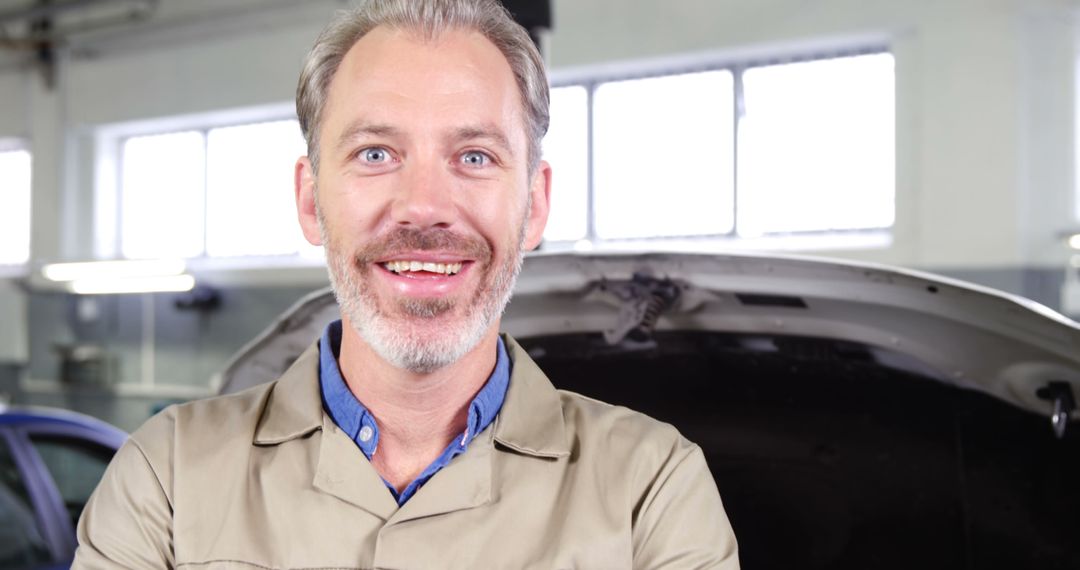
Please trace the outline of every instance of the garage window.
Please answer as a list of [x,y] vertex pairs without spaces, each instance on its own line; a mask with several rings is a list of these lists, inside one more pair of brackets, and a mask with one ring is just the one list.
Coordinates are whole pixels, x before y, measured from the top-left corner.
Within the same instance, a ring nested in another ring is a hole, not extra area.
[[127,258],[153,257],[194,257],[203,251],[205,193],[203,187],[205,176],[204,135],[200,132],[191,131],[151,136],[133,137],[123,142],[121,188],[121,250]]
[[554,172],[553,187],[557,187],[557,191],[552,197],[548,221],[544,235],[547,240],[571,241],[584,238],[588,233],[589,185],[589,103],[589,93],[582,85],[551,89],[549,130],[543,142],[543,158],[551,164]]
[[[597,80],[565,85],[553,90],[552,131],[543,149],[556,169],[553,182],[553,208],[559,208],[557,229],[544,235],[550,241],[585,239],[595,242],[678,237],[754,238],[887,230],[894,221],[895,135],[894,59],[890,53],[873,51],[825,58],[741,63],[677,73]],[[571,168],[570,181],[562,179],[563,167],[575,152],[585,164]],[[584,153],[580,149],[581,140],[589,140]],[[587,186],[582,200],[579,184]],[[571,141],[568,132],[580,133]]]
[[292,171],[296,159],[307,151],[296,120],[287,120],[130,137],[123,140],[120,148],[119,223],[119,250],[125,258],[176,257],[225,257],[311,254],[312,247],[304,241],[295,217]]
[[20,265],[28,262],[30,251],[30,233],[31,157],[29,151],[21,148],[10,148],[6,150],[0,150],[0,180],[4,180],[0,187],[0,198],[4,206],[0,209],[0,265]]
[[894,210],[894,97],[892,56],[886,53],[865,56],[754,67],[743,71],[743,104],[739,128],[739,234],[751,236],[776,233],[885,228],[892,226]]
[[603,83],[596,87],[594,118],[594,169],[597,237],[604,239],[714,234],[729,233],[733,224],[733,212],[729,207],[733,194],[733,157],[732,74],[727,70]]
[[[890,53],[870,50],[827,57],[732,63],[659,73],[606,77],[557,85],[551,92],[551,125],[542,152],[554,170],[551,211],[544,238],[549,244],[604,243],[677,238],[750,239],[774,236],[833,236],[890,229],[895,216],[894,63]],[[164,257],[322,256],[320,250],[305,243],[294,216],[292,165],[307,150],[295,119],[127,137],[119,145],[120,176],[115,225],[106,223],[102,232],[125,258]]]

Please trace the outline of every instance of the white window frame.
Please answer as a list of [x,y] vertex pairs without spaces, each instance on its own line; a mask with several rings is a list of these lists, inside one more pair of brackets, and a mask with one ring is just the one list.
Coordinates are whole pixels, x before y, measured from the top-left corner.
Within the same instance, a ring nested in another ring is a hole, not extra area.
[[[712,252],[718,249],[755,251],[768,250],[806,251],[811,250],[883,249],[892,245],[892,234],[896,220],[889,227],[842,230],[817,230],[749,237],[739,235],[738,132],[744,98],[742,73],[750,68],[789,63],[796,63],[893,52],[886,38],[869,37],[844,44],[824,42],[820,45],[776,53],[752,51],[742,54],[692,55],[661,59],[650,62],[634,62],[610,64],[600,68],[587,68],[552,73],[552,88],[578,86],[586,88],[588,127],[588,199],[585,238],[575,241],[545,241],[542,247],[548,251],[637,251],[646,250]],[[734,106],[735,126],[733,131],[735,159],[733,211],[735,222],[731,231],[723,234],[619,239],[605,239],[598,236],[596,228],[594,162],[594,95],[598,86],[610,82],[712,71],[729,70],[734,77]]]
[[[121,179],[124,141],[132,137],[159,135],[187,131],[197,131],[206,136],[213,129],[296,119],[294,103],[290,102],[247,108],[105,125],[95,130],[94,200],[94,239],[93,256],[97,259],[123,259],[121,227],[122,196]],[[267,256],[207,257],[204,250],[203,256],[187,259],[188,269],[200,273],[219,273],[222,281],[248,282],[250,276],[243,273],[247,269],[271,270],[297,268],[305,270],[294,279],[279,273],[261,276],[260,281],[276,284],[325,280],[322,260],[308,256],[290,254]]]
[[[551,73],[552,88],[580,86],[586,89],[587,143],[587,202],[585,206],[586,234],[583,239],[570,241],[545,240],[542,248],[547,251],[594,250],[614,251],[667,250],[678,251],[759,250],[829,250],[880,249],[890,247],[896,219],[891,227],[850,230],[824,230],[750,237],[737,235],[739,189],[736,178],[733,208],[736,221],[734,229],[724,234],[650,238],[602,239],[597,236],[595,205],[593,107],[596,87],[606,82],[727,69],[735,78],[734,97],[736,166],[734,176],[738,176],[738,118],[743,99],[741,88],[743,71],[752,67],[892,52],[886,37],[873,35],[840,43],[827,41],[786,50],[745,50],[739,53],[697,54],[653,60],[606,64],[600,67],[557,70]],[[129,137],[195,130],[206,132],[215,128],[295,118],[294,105],[290,102],[252,108],[110,125],[96,129],[94,256],[100,259],[120,258],[120,160],[123,141]],[[276,283],[321,280],[323,260],[297,255],[268,257],[194,258],[188,262],[194,270],[227,271],[254,268],[303,269],[303,277],[283,279],[280,273],[270,280]]]

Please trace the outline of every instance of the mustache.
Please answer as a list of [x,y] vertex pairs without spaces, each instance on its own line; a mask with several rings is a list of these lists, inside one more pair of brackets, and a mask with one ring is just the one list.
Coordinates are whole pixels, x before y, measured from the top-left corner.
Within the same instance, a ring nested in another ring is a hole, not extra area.
[[458,234],[450,230],[442,228],[420,229],[404,227],[399,227],[375,239],[356,252],[355,259],[358,264],[365,264],[383,261],[408,252],[429,251],[452,255],[473,260],[482,265],[487,265],[493,256],[490,246],[483,240]]

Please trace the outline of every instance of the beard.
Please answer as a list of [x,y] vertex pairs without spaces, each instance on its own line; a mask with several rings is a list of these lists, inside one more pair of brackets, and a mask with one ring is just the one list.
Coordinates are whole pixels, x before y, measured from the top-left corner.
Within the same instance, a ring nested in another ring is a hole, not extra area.
[[[463,236],[443,228],[426,229],[397,228],[354,252],[346,251],[332,239],[321,210],[317,205],[316,213],[325,250],[331,284],[340,309],[358,335],[382,358],[396,367],[420,374],[431,373],[457,361],[477,345],[507,306],[522,265],[528,213],[531,206],[531,196],[517,234],[517,243],[506,243],[508,254],[497,266],[491,247],[483,240]],[[470,298],[460,300],[445,298],[413,298],[389,299],[381,303],[371,284],[377,261],[393,258],[396,252],[436,251],[474,260],[472,270],[480,272],[480,284]]]

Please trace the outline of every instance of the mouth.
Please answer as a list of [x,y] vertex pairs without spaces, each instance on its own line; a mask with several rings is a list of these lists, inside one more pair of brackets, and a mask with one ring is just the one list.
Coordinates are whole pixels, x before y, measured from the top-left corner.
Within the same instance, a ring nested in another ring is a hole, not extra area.
[[375,262],[374,266],[378,268],[377,274],[383,276],[382,281],[394,294],[416,299],[430,299],[455,295],[471,282],[468,276],[476,262],[456,256],[414,253],[401,254]]
[[425,261],[401,259],[382,262],[379,264],[386,270],[397,275],[419,277],[426,276],[452,276],[460,273],[466,262],[461,261],[448,263],[442,262]]

